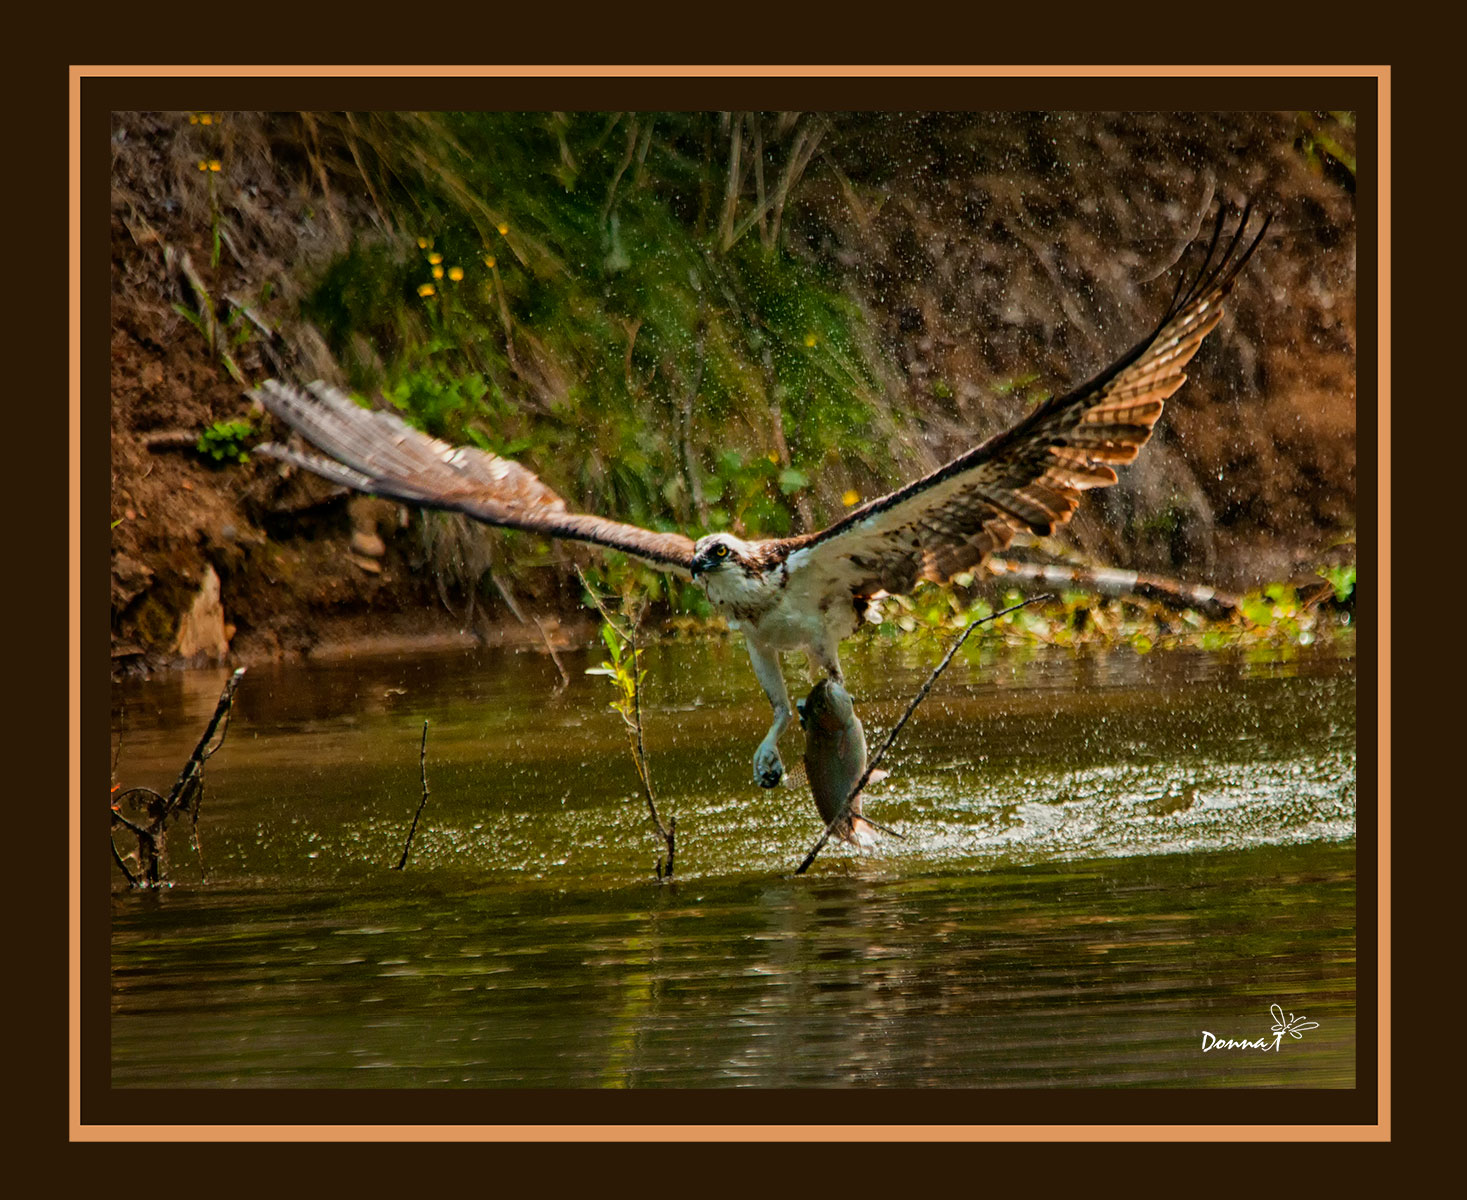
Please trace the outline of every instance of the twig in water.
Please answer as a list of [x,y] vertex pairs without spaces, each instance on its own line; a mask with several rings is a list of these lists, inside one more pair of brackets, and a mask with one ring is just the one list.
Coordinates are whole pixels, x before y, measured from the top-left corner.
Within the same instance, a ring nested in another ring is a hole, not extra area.
[[623,694],[622,702],[613,705],[627,727],[638,777],[654,824],[667,849],[666,869],[660,857],[655,864],[657,879],[671,879],[674,870],[676,821],[672,819],[667,827],[663,825],[657,809],[644,747],[640,700],[640,648],[631,630],[631,623],[625,631],[614,621],[600,598],[577,566],[577,572],[583,587],[614,636],[627,644],[631,652],[631,667],[629,673],[622,670],[618,652],[613,647],[614,680]]
[[141,887],[140,880],[129,869],[116,848],[115,840],[109,839],[109,843],[114,860],[132,887]]
[[[236,670],[226,684],[216,705],[216,709],[204,733],[167,798],[169,806],[177,806],[191,799],[193,789],[201,784],[204,763],[215,754],[224,743],[235,691],[247,669],[242,667]],[[208,744],[219,729],[219,741],[212,746]],[[219,728],[222,720],[224,729]]]
[[[202,797],[204,764],[224,745],[234,693],[247,669],[239,668],[233,673],[222,691],[211,720],[168,795],[164,797],[152,789],[141,787],[127,789],[112,802],[112,823],[124,826],[137,836],[141,881],[124,867],[124,872],[135,886],[155,886],[161,882],[163,874],[162,860],[167,821],[180,809],[189,812],[194,826],[195,846],[199,849],[202,869],[202,853],[197,841],[197,819]],[[126,819],[120,811],[122,800],[137,794],[144,794],[150,798],[146,806],[148,821],[145,826]],[[217,730],[219,739],[211,745]],[[114,856],[122,863],[114,848]]]
[[126,729],[126,709],[124,705],[119,712],[119,719],[118,738],[112,760],[110,776],[115,789],[117,782],[117,769],[120,761]]
[[975,619],[954,642],[887,736],[877,753],[870,759],[865,770],[827,826],[820,838],[794,873],[804,874],[838,825],[847,814],[852,803],[869,781],[871,776],[905,724],[928,694],[937,679],[976,627],[999,618],[1035,602],[1053,599],[1053,595],[1045,594],[1029,598],[993,614]]
[[545,628],[544,622],[536,615],[533,620],[540,634],[542,641],[549,656],[556,667],[561,677],[561,681],[556,689],[557,693],[562,691],[570,684],[570,677],[563,664]]
[[393,869],[400,870],[404,869],[419,819],[429,797],[429,790],[426,777],[426,741],[429,723],[425,718],[420,749],[420,771],[422,787],[422,796],[411,825],[400,860]]
[[[140,794],[149,797],[147,810],[150,815],[163,811],[164,797],[151,788],[135,787],[123,792],[112,801],[112,826],[120,825],[134,834],[138,842],[137,855],[139,871],[142,876],[156,882],[160,876],[159,863],[159,837],[152,828],[135,824],[121,813],[122,803],[132,796]],[[114,859],[122,870],[130,885],[136,887],[146,886],[142,879],[127,868],[117,849],[114,834],[109,836]]]

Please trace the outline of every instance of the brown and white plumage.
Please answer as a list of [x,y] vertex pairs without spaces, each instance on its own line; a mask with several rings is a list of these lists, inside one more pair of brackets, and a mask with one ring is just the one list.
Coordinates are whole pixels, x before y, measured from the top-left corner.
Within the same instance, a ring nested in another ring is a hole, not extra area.
[[393,412],[366,410],[340,391],[317,381],[306,386],[311,397],[271,379],[249,394],[330,458],[276,444],[260,445],[258,452],[304,468],[346,487],[426,507],[458,511],[488,524],[581,541],[633,555],[686,577],[692,557],[693,541],[678,533],[664,533],[568,510],[564,500],[522,465],[474,447],[455,447],[414,429]]
[[250,394],[329,457],[269,444],[259,450],[355,489],[430,507],[457,510],[489,524],[571,539],[626,553],[701,582],[713,604],[745,638],[756,673],[774,708],[774,722],[755,757],[756,781],[772,787],[784,773],[776,744],[792,718],[778,654],[803,649],[821,674],[840,680],[838,643],[857,629],[866,599],[880,592],[902,593],[923,579],[941,581],[979,564],[988,553],[1005,548],[1020,529],[1044,536],[1070,519],[1084,491],[1116,483],[1115,465],[1130,462],[1149,438],[1166,400],[1185,380],[1183,369],[1221,317],[1221,304],[1266,231],[1269,219],[1245,242],[1249,209],[1224,247],[1221,210],[1201,269],[1180,285],[1157,328],[1112,365],[1082,385],[1045,402],[1021,422],[901,489],[862,505],[823,531],[792,538],[748,542],[723,533],[692,540],[568,510],[564,501],[519,464],[471,447],[453,447],[413,429],[394,414],[363,409],[340,392],[318,383],[308,386],[313,399],[273,380]]
[[978,564],[988,553],[1005,548],[1020,529],[1045,536],[1070,519],[1084,491],[1116,483],[1114,465],[1131,462],[1150,436],[1166,399],[1186,381],[1183,369],[1222,316],[1221,302],[1267,230],[1269,217],[1245,246],[1242,239],[1250,216],[1246,210],[1230,243],[1220,255],[1221,211],[1205,261],[1188,289],[1179,288],[1158,328],[1119,360],[1082,385],[1045,402],[1021,422],[901,489],[861,506],[827,529],[796,541],[793,547],[842,564],[843,582],[856,593],[907,591],[920,579],[943,581]]

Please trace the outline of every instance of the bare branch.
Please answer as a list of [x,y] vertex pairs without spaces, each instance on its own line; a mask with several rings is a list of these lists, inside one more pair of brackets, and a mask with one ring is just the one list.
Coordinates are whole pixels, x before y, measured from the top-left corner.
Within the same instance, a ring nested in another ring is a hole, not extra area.
[[[234,693],[247,670],[242,667],[236,670],[227,682],[217,703],[215,711],[200,740],[167,798],[166,804],[169,812],[183,803],[201,778],[204,764],[223,744],[228,725],[228,717],[231,710]],[[219,740],[214,746],[208,746],[216,731],[220,731]],[[225,726],[220,730],[221,720]]]
[[540,634],[542,642],[549,656],[559,672],[562,680],[556,692],[562,691],[570,684],[570,677],[547,633],[543,622],[539,616],[534,616],[533,620]]
[[[194,826],[194,845],[199,849],[202,872],[202,854],[197,837],[197,819],[202,797],[204,764],[222,745],[225,739],[234,694],[245,672],[245,668],[238,668],[226,683],[212,717],[194,750],[167,797],[148,787],[133,787],[124,791],[111,802],[113,824],[124,826],[137,837],[142,880],[123,867],[124,872],[134,886],[152,886],[161,882],[163,871],[162,860],[168,822],[180,809],[189,813]],[[147,824],[138,824],[121,815],[122,802],[135,795],[146,795]]]
[[141,887],[139,879],[129,870],[117,849],[115,842],[109,838],[109,842],[114,860],[132,887]]
[[975,628],[1038,601],[1053,599],[1051,594],[1032,597],[995,613],[974,620],[954,642],[887,736],[879,750],[869,761],[865,770],[827,826],[823,834],[794,873],[798,875],[805,873],[838,825],[845,817],[855,799],[860,793],[910,717],[927,696],[935,682]]
[[420,771],[422,787],[422,796],[414,817],[399,861],[393,869],[398,870],[404,869],[412,842],[420,817],[429,797],[429,791],[426,775],[426,742],[429,723],[425,718],[420,749]]

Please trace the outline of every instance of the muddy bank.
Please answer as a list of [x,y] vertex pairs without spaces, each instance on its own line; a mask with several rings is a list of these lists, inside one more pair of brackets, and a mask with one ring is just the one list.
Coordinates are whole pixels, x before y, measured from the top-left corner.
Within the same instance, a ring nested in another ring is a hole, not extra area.
[[[1273,232],[1143,454],[1117,487],[1091,497],[1059,540],[1099,561],[1181,575],[1237,590],[1305,569],[1353,538],[1355,495],[1355,230],[1352,179],[1306,146],[1309,122],[1292,113],[1197,117],[1167,114],[842,116],[834,119],[786,214],[785,253],[838,284],[863,313],[886,402],[903,417],[894,484],[1022,417],[1038,394],[1080,379],[1128,347],[1164,306],[1177,257],[1205,220],[1210,199],[1258,196],[1278,213]],[[350,496],[261,459],[215,458],[194,448],[200,432],[252,415],[245,386],[268,376],[339,379],[343,370],[300,304],[322,272],[358,238],[390,238],[372,194],[318,168],[300,114],[113,114],[111,448],[113,657],[117,670],[341,652],[394,639],[494,639],[538,646],[587,631],[572,567],[583,551],[468,536],[382,501]],[[771,406],[751,382],[750,409]],[[817,504],[794,519],[831,519]]]

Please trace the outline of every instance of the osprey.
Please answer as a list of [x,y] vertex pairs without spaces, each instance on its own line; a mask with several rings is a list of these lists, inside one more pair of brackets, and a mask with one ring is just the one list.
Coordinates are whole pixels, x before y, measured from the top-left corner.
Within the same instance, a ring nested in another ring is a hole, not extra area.
[[777,745],[793,717],[779,655],[802,650],[819,676],[843,682],[837,647],[859,627],[873,599],[910,590],[920,580],[945,581],[1008,546],[1019,529],[1044,537],[1071,518],[1083,491],[1116,483],[1115,464],[1129,463],[1148,439],[1168,397],[1184,382],[1183,368],[1222,316],[1221,303],[1266,231],[1271,217],[1245,245],[1251,209],[1245,209],[1235,233],[1219,255],[1224,214],[1220,208],[1203,263],[1189,284],[1184,276],[1158,326],[1120,359],[1083,384],[1040,404],[1023,420],[912,483],[857,507],[827,529],[799,536],[749,541],[724,532],[693,539],[576,512],[525,467],[477,448],[451,446],[419,432],[392,413],[365,409],[334,388],[316,382],[304,393],[272,380],[249,394],[330,458],[271,443],[258,451],[361,491],[426,507],[458,511],[487,524],[568,539],[622,552],[701,584],[714,608],[743,634],[754,670],[773,708],[773,721],[754,758],[755,782],[773,788],[785,773]]

